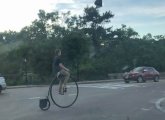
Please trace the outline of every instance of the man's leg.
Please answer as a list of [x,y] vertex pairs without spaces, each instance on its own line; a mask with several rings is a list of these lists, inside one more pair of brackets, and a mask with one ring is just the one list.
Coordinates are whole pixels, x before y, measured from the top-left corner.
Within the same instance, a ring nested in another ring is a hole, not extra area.
[[63,76],[64,74],[64,81],[63,85],[64,85],[63,87],[65,90],[66,86],[66,85],[70,77],[70,73],[68,71],[62,70],[60,71]]
[[[57,77],[58,75],[59,86],[59,94],[63,95],[64,93],[63,89],[64,85],[63,86],[64,82],[64,79],[59,77],[59,76],[64,75],[61,73],[61,71],[56,74],[58,74]],[[60,74],[61,74],[61,75],[60,75]]]
[[63,94],[63,81],[61,80],[59,80],[59,94]]

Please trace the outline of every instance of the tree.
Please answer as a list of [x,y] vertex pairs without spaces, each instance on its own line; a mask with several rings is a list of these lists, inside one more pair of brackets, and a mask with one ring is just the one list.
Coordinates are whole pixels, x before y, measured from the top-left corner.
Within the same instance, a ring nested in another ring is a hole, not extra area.
[[143,36],[143,39],[146,40],[154,40],[151,33],[147,33],[149,34]]
[[88,59],[89,48],[88,39],[84,34],[79,31],[80,32],[72,32],[66,36],[64,37],[63,42],[62,50],[64,54],[66,60],[64,61],[66,61],[70,64],[77,69],[77,75],[79,79],[79,69],[80,65],[84,60],[87,56]]
[[18,32],[12,31],[4,31],[6,32],[1,32],[0,35],[0,42],[7,44],[9,43],[18,41]]
[[165,35],[157,35],[153,37],[156,39],[154,40],[165,40]]
[[81,17],[80,18],[82,22],[84,25],[84,32],[89,35],[90,35],[93,43],[95,53],[99,53],[101,45],[102,39],[103,41],[105,37],[108,29],[107,30],[104,26],[103,28],[103,24],[107,24],[109,23],[111,18],[114,16],[111,12],[111,11],[106,12],[101,15],[100,14],[98,9],[93,7],[88,7],[84,9],[84,15]]
[[121,27],[122,28],[118,28],[116,29],[111,33],[114,38],[115,35],[117,39],[118,38],[120,40],[125,40],[133,38],[137,38],[139,36],[137,32],[136,31],[135,32],[133,28],[129,27],[125,26],[127,25],[122,24]]
[[89,43],[88,45],[88,39],[83,33],[79,32],[71,32],[71,33],[64,37],[63,41],[62,48],[68,61],[70,61],[72,63],[77,63],[77,61],[82,61],[85,55],[86,56],[88,54],[89,46],[88,47]]

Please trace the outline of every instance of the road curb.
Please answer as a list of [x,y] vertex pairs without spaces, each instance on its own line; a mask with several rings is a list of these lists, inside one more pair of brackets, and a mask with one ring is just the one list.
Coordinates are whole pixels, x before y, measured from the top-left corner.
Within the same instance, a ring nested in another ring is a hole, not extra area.
[[[100,83],[114,82],[119,82],[124,80],[121,79],[115,79],[111,80],[104,80],[90,81],[84,81],[76,82],[79,84],[87,84]],[[45,87],[49,85],[22,85],[20,86],[7,86],[6,90],[7,89],[10,89],[23,88],[38,87]]]
[[[115,82],[122,82],[123,81],[124,83],[123,79],[113,79],[109,80],[103,80],[89,81],[80,81],[76,83],[81,84],[89,84],[98,83],[102,83]],[[8,87],[5,89],[10,89],[23,88],[38,87],[45,87],[49,85],[23,85],[21,86],[6,86]],[[164,79],[160,79],[161,81]]]
[[120,79],[113,79],[111,80],[104,80],[90,81],[81,81],[77,83],[80,84],[89,84],[96,83],[100,83],[113,82],[120,82],[124,80]]
[[21,88],[25,88],[38,87],[44,87],[49,85],[23,85],[21,86],[7,86],[6,90],[7,89],[12,89]]

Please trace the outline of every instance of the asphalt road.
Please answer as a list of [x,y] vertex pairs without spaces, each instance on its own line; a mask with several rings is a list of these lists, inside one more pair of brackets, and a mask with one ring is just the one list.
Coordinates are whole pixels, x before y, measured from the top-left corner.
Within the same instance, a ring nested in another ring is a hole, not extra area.
[[47,93],[48,87],[37,87],[25,88],[9,89],[5,90],[0,96],[0,120],[165,120],[165,80],[160,80],[162,81],[156,83],[149,80],[147,83],[134,83],[126,84],[122,82],[99,83],[93,84],[79,84],[80,93],[77,101],[72,107],[63,109],[59,108],[52,104],[48,111],[41,111],[39,107],[38,108],[39,102],[39,98],[44,97]]

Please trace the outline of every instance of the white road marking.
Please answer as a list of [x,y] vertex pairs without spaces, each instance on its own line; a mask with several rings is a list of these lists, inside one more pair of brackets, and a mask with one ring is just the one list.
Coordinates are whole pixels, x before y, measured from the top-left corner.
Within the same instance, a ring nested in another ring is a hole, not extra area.
[[[141,84],[137,84],[136,82],[136,84],[132,84],[118,83],[103,83],[101,84],[79,84],[79,87],[86,88],[93,88],[108,89],[115,89],[113,90],[119,89],[123,89],[131,87],[145,87],[145,86]],[[32,97],[27,99],[32,100],[44,98],[45,97]],[[73,96],[76,94],[68,94],[68,96]],[[68,87],[69,88],[73,86],[71,85],[70,85],[66,87]]]
[[40,99],[42,97],[34,97],[30,98],[27,98],[31,100]]
[[[164,100],[165,102],[165,97],[163,98],[159,98],[161,99],[157,100],[155,104],[157,109],[163,112],[165,112],[165,108],[162,107],[161,104]],[[165,107],[165,106],[164,105],[164,107]]]
[[76,96],[76,94],[69,94],[69,96]]
[[148,108],[141,108],[141,110],[146,111],[152,110]]
[[79,86],[79,87],[83,87],[94,88],[98,88],[111,89],[122,89],[130,87],[139,87],[139,85],[137,84],[131,84],[117,83],[112,83],[114,84],[110,83],[105,83],[103,84],[90,84],[84,85],[86,84],[82,85],[84,84],[80,85]]
[[[46,97],[33,97],[29,98],[26,99],[30,100],[33,100],[45,98]],[[77,94],[66,94],[69,96],[75,96]],[[64,94],[64,96],[65,96],[65,95]]]

